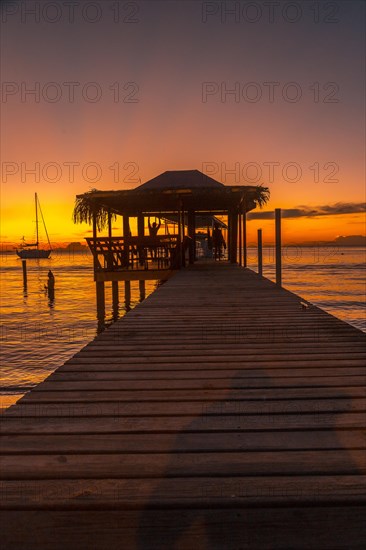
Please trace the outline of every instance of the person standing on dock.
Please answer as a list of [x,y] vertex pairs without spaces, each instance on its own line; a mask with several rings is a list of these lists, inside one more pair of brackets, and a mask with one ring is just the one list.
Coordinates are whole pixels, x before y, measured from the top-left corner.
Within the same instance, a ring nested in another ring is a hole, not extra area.
[[214,251],[214,256],[215,260],[219,259],[220,261],[222,254],[222,248],[226,249],[226,244],[223,236],[222,231],[218,224],[215,224],[213,230],[212,235],[212,239],[215,252]]

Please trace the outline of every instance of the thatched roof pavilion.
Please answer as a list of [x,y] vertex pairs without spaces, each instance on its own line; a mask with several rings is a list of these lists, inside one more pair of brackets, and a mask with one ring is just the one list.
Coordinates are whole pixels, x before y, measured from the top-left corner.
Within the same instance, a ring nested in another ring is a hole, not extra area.
[[[269,189],[258,186],[225,185],[197,170],[180,170],[165,172],[135,188],[130,190],[102,191],[94,190],[77,196],[74,213],[74,222],[87,222],[93,224],[93,239],[87,240],[94,255],[106,254],[107,249],[110,256],[117,237],[112,237],[111,221],[113,217],[123,216],[123,237],[119,237],[117,249],[112,253],[118,255],[121,247],[132,246],[153,248],[153,241],[144,235],[145,218],[153,216],[160,218],[178,220],[178,232],[171,241],[179,252],[179,261],[174,264],[179,267],[184,263],[184,241],[189,243],[189,261],[193,262],[195,258],[195,239],[196,221],[212,216],[228,216],[228,237],[229,261],[237,262],[238,228],[240,241],[241,228],[240,219],[249,211],[266,203],[269,197]],[[129,221],[130,217],[137,217],[138,236],[133,238],[130,231]],[[108,238],[98,238],[97,232],[108,227]],[[120,269],[118,257],[114,265]]]

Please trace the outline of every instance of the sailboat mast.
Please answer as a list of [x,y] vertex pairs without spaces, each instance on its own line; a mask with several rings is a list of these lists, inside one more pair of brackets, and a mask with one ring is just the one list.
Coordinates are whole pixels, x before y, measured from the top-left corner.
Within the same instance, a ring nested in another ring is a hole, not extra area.
[[38,224],[38,206],[37,193],[35,193],[35,201],[36,219],[36,244],[38,250],[39,241]]
[[46,234],[49,246],[49,249],[52,250],[52,249],[48,233],[45,222],[43,215],[42,209],[39,201],[38,200],[39,208],[43,224],[44,229]]

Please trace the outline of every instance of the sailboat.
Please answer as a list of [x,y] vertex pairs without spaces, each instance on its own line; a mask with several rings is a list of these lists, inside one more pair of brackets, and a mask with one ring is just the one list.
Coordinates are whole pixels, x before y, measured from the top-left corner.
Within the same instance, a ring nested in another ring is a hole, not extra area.
[[[16,249],[16,253],[20,258],[25,259],[36,259],[49,258],[51,251],[51,245],[46,227],[37,193],[35,193],[35,201],[36,223],[36,242],[31,244],[26,244],[24,237],[23,238],[22,243],[18,249]],[[44,228],[48,241],[49,249],[39,249],[39,230],[38,209],[40,212]]]

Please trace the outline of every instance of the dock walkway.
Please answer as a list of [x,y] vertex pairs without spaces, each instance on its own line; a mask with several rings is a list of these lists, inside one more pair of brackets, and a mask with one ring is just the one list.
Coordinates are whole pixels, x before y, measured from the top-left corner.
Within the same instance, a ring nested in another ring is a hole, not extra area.
[[303,308],[299,297],[248,270],[225,263],[199,263],[175,275],[127,315],[105,331],[1,416],[2,548],[19,550],[112,549],[332,549],[365,548],[366,461],[365,334],[313,306]]

